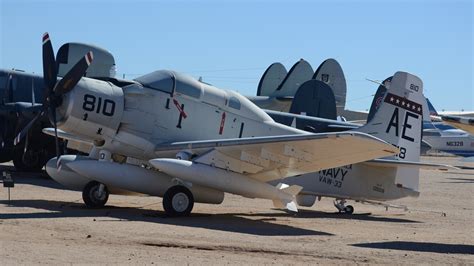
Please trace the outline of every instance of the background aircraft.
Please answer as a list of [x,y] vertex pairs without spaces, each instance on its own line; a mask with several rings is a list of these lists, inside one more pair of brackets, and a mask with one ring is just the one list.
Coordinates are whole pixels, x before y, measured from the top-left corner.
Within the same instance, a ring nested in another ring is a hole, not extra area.
[[472,117],[466,117],[454,116],[442,115],[441,118],[444,122],[452,126],[456,127],[465,131],[472,135],[474,135],[474,118]]
[[[463,130],[457,128],[452,125],[445,123],[444,120],[439,119],[440,116],[428,99],[427,100],[430,111],[431,118],[424,122],[423,139],[431,146],[433,150],[445,152],[460,156],[467,157],[474,156],[474,136]],[[437,121],[432,121],[433,117],[437,117]],[[462,121],[460,117],[458,121]],[[470,120],[466,119],[466,123]]]
[[[49,161],[46,168],[51,177],[70,188],[82,190],[84,202],[90,207],[102,207],[107,201],[109,193],[125,190],[163,197],[163,204],[166,214],[176,216],[189,215],[195,202],[216,203],[222,202],[224,191],[248,197],[271,199],[275,206],[296,211],[295,195],[302,189],[298,186],[271,186],[269,181],[397,154],[399,149],[365,133],[356,132],[312,134],[274,122],[268,115],[244,97],[235,92],[222,90],[199,82],[187,76],[171,71],[156,71],[129,82],[120,82],[114,79],[104,81],[82,77],[93,59],[92,52],[88,53],[68,71],[62,79],[57,79],[56,64],[49,35],[45,34],[43,38],[43,62],[47,97],[42,110],[19,134],[19,139],[25,136],[33,123],[47,112],[51,112],[53,129],[43,131],[68,139],[90,143],[94,146],[89,156],[66,155],[56,158]],[[126,162],[131,160],[147,164],[147,168],[135,166]]]
[[14,141],[15,137],[21,128],[41,110],[41,103],[43,100],[43,91],[44,85],[42,77],[16,70],[0,70],[0,95],[1,99],[0,106],[0,161],[5,162],[13,160],[14,165],[16,169],[26,171],[33,171],[40,170],[47,161],[54,156],[54,138],[40,133],[42,128],[50,126],[49,120],[45,117],[31,129],[30,134],[18,145],[14,146]]

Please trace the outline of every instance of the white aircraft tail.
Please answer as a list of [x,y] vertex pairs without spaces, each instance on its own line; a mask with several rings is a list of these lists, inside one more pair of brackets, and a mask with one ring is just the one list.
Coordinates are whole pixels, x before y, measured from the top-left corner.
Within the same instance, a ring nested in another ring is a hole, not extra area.
[[279,183],[276,187],[282,191],[292,196],[292,200],[280,198],[282,199],[275,199],[273,200],[273,204],[275,208],[280,208],[290,210],[288,211],[298,212],[296,201],[296,195],[304,188],[302,187],[297,185],[287,186],[289,185],[283,183]]
[[[389,85],[386,85],[387,89],[383,98],[378,104],[379,105],[372,117],[367,124],[355,130],[362,132],[367,133],[386,141],[399,148],[400,152],[395,158],[389,158],[396,161],[411,162],[419,162],[422,137],[423,114],[426,104],[426,100],[423,94],[423,84],[420,78],[405,72],[396,72]],[[397,168],[395,180],[397,186],[413,190],[418,191],[419,181],[419,169],[407,167],[401,165]]]

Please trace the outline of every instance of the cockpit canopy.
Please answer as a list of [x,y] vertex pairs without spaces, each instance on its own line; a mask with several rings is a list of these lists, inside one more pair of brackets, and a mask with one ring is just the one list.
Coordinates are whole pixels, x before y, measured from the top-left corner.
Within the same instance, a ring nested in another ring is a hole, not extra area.
[[138,78],[134,80],[138,82],[144,86],[149,88],[169,93],[171,94],[175,92],[199,99],[202,94],[202,90],[201,86],[199,82],[190,77],[173,71],[164,70],[160,70],[145,75]]
[[224,90],[209,85],[201,82],[187,75],[167,70],[159,70],[134,79],[135,81],[141,84],[145,87],[174,95],[175,93],[188,96],[197,100],[198,101],[220,107],[224,110],[237,111],[239,115],[259,121],[267,121],[272,120],[266,113],[237,92]]

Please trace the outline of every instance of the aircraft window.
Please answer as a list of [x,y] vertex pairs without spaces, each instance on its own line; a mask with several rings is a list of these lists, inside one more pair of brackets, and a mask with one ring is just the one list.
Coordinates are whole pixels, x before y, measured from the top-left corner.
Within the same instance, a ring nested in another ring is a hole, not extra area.
[[177,78],[176,83],[176,91],[179,93],[192,97],[196,98],[200,98],[201,93],[201,89],[198,87],[195,86],[197,85],[192,84],[186,80],[181,78]]
[[166,92],[171,94],[173,91],[175,83],[175,78],[173,74],[173,73],[166,71],[156,71],[149,74],[140,77],[136,79],[135,80],[140,83],[144,86],[149,88]]
[[235,97],[231,97],[229,101],[228,106],[235,109],[240,110],[241,106],[241,104],[239,100]]

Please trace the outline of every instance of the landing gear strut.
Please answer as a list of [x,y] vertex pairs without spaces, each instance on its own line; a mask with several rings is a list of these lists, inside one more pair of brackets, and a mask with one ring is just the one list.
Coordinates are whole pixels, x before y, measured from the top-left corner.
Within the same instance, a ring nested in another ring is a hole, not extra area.
[[163,206],[165,211],[167,215],[172,217],[185,216],[189,215],[194,205],[194,198],[190,190],[184,186],[180,185],[176,185],[169,188],[165,193],[163,197]]
[[352,205],[345,205],[346,201],[347,200],[341,199],[338,199],[334,200],[334,205],[339,211],[339,213],[343,213],[352,214],[354,211],[354,209]]
[[109,192],[107,188],[104,184],[94,181],[90,181],[85,187],[82,194],[85,205],[89,208],[99,208],[103,207],[106,203],[108,199],[109,195]]

